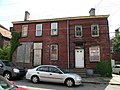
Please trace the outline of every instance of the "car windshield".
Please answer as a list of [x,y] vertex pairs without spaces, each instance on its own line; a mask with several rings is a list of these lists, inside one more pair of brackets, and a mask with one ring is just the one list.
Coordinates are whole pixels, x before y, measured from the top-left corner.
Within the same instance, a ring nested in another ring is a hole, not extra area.
[[68,69],[65,69],[61,67],[57,67],[64,73],[71,73],[72,71]]
[[12,66],[10,67],[16,66],[11,62],[7,61],[3,61],[3,63],[7,66]]

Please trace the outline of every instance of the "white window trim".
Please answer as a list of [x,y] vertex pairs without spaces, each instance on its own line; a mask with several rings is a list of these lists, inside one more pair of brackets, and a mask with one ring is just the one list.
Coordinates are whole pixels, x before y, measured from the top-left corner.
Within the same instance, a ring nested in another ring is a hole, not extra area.
[[[50,60],[58,60],[58,44],[51,44],[50,47]],[[55,59],[51,58],[52,48],[52,46],[56,46],[57,50],[57,58]]]
[[[24,37],[27,37],[28,33],[28,25],[22,25],[22,35],[20,36]],[[26,31],[25,29],[24,31],[24,27],[27,27]]]
[[[91,33],[92,37],[99,37],[99,26],[95,24],[96,25],[91,25]],[[97,26],[97,32],[98,34],[97,35],[93,35],[92,32],[92,28],[93,26]]]
[[[59,35],[58,34],[58,23],[56,22],[52,22],[51,24],[51,35]],[[53,34],[52,30],[54,29],[56,29],[56,30],[55,34]],[[53,28],[52,24],[53,25],[54,23],[56,25],[55,28]]]
[[[75,37],[81,37],[82,37],[83,31],[82,33],[83,29],[82,31],[82,26],[80,25],[76,25],[75,28]],[[81,29],[81,35],[79,36],[76,34],[76,27],[80,27]]]
[[[36,34],[34,35],[38,36],[42,36],[42,24],[37,24],[36,25]],[[41,34],[39,35],[37,35],[37,31],[41,31]],[[40,25],[41,29],[40,27],[40,30],[37,29],[37,25],[38,27]]]
[[[99,62],[100,61],[100,47],[98,46],[94,46],[90,47],[89,48],[89,54],[90,62]],[[98,48],[98,49],[99,53],[98,51],[99,59],[99,60],[91,60],[91,48],[93,48],[94,47],[95,49],[95,47]]]

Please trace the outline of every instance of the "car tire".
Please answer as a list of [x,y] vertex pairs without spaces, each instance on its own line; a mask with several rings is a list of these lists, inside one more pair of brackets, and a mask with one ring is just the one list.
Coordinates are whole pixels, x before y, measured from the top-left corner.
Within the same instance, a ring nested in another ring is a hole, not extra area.
[[3,75],[6,79],[10,80],[12,77],[10,72],[5,72]]
[[39,81],[39,80],[38,76],[32,76],[31,81],[34,83],[38,83]]
[[72,79],[68,79],[65,81],[65,85],[68,87],[71,87],[75,85],[74,80]]

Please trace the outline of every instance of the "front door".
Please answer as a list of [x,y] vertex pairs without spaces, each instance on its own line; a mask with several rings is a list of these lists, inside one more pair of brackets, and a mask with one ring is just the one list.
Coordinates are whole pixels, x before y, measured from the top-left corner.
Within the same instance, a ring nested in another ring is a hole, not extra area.
[[84,49],[75,49],[75,67],[78,68],[84,68]]

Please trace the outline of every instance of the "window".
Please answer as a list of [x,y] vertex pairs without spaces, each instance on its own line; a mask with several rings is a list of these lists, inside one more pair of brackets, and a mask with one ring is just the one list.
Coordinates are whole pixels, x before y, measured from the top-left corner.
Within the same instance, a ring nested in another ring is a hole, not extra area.
[[49,71],[53,73],[61,73],[61,71],[54,67],[49,67]]
[[95,47],[90,47],[89,49],[90,55],[90,59],[91,63],[93,61],[100,61],[100,47],[98,46],[93,46]]
[[76,25],[75,28],[75,37],[81,37],[82,35],[82,26],[80,25]]
[[35,71],[39,71],[48,72],[48,67],[47,66],[43,66],[36,69],[38,70]]
[[50,46],[50,59],[53,60],[58,60],[58,45],[56,44],[54,44]]
[[28,33],[28,25],[22,25],[22,37],[26,37]]
[[51,35],[57,35],[58,33],[58,24],[56,23],[51,23]]
[[42,36],[42,24],[36,24],[36,36]]
[[98,25],[91,25],[91,33],[92,37],[100,36],[99,35],[99,29]]

